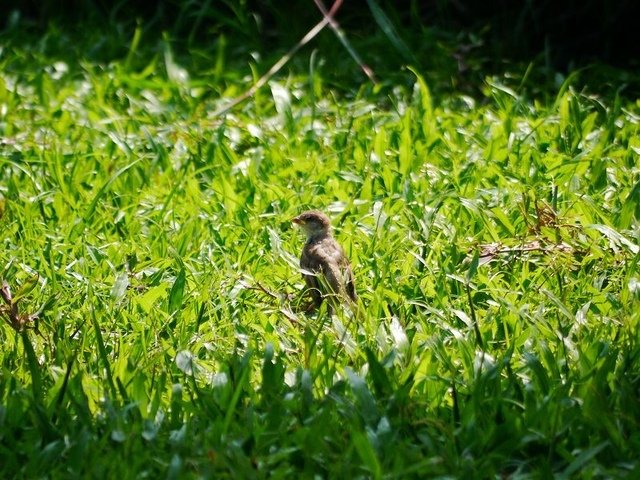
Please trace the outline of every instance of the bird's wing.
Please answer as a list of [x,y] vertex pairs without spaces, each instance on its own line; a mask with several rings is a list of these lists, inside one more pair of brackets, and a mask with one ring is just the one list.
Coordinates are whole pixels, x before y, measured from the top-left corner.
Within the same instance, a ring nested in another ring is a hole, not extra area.
[[335,262],[325,262],[322,266],[322,272],[327,285],[332,293],[339,294],[344,291],[343,289],[344,281],[342,276],[342,272],[339,264]]
[[309,272],[315,273],[315,275],[303,272],[304,278],[316,304],[322,303],[323,294],[346,295],[355,302],[356,296],[353,276],[349,261],[338,243],[332,238],[326,238],[319,242],[305,245],[301,256],[300,263],[301,268]]
[[323,267],[323,272],[327,283],[333,292],[343,295],[345,294],[351,299],[355,301],[356,297],[353,275],[348,258],[345,255],[343,250],[337,242],[333,241],[328,245],[326,245],[325,251],[327,255],[326,267]]

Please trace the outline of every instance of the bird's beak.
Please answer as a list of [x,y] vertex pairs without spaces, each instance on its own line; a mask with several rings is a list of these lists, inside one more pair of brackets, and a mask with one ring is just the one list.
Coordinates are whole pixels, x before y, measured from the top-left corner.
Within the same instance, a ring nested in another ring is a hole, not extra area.
[[301,225],[303,224],[302,220],[298,217],[294,217],[291,221],[295,224],[297,225]]

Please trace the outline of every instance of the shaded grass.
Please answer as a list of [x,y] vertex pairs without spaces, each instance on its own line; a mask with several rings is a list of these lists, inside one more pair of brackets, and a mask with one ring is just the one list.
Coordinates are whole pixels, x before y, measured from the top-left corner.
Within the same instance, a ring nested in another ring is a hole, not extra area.
[[[624,476],[638,468],[638,271],[640,202],[638,168],[638,105],[614,96],[601,96],[565,83],[550,102],[532,101],[517,86],[523,78],[487,77],[480,99],[458,94],[433,97],[420,70],[383,97],[365,88],[344,99],[322,77],[326,67],[313,68],[310,75],[281,78],[225,118],[210,118],[223,96],[237,95],[247,86],[230,72],[187,70],[166,43],[137,70],[128,58],[105,65],[89,61],[57,63],[43,53],[13,45],[0,67],[0,144],[1,270],[25,313],[40,312],[37,328],[19,334],[3,325],[0,379],[0,470],[6,476],[270,476],[385,477],[447,475],[484,478],[495,476]],[[354,266],[364,314],[357,324],[341,313],[334,319],[297,313],[302,285],[296,262],[301,240],[288,221],[301,210],[312,206],[328,210]],[[292,295],[271,297],[264,290]]]

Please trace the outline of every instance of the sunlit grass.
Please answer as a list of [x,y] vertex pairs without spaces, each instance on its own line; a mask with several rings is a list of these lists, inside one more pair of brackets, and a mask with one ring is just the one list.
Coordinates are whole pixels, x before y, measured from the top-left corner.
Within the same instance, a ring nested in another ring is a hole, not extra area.
[[[380,477],[450,475],[455,477],[536,476],[623,476],[638,468],[638,326],[640,299],[640,177],[637,103],[563,85],[552,102],[529,99],[512,78],[487,78],[480,98],[456,94],[431,98],[428,75],[406,72],[405,84],[382,95],[365,88],[345,99],[323,83],[321,68],[309,75],[281,75],[252,99],[222,118],[210,115],[223,101],[247,88],[246,79],[209,71],[187,71],[163,43],[162,51],[136,70],[130,56],[110,63],[62,61],[12,43],[0,59],[0,270],[23,314],[39,314],[22,334],[3,323],[0,381],[0,471],[6,476],[232,476],[240,478],[275,476]],[[337,236],[353,262],[362,315],[355,321],[343,312],[331,319],[301,312],[303,282],[296,263],[303,239],[289,219],[309,207],[324,209],[333,218]]]

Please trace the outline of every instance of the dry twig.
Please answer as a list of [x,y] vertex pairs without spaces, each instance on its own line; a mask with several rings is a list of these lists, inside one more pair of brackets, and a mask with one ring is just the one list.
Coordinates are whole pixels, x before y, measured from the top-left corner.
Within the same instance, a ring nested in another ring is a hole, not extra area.
[[328,12],[321,0],[314,0],[323,15],[323,19],[319,22],[296,44],[282,57],[261,77],[248,90],[225,105],[219,108],[212,113],[212,117],[216,117],[226,113],[241,103],[250,98],[274,76],[298,51],[301,48],[309,42],[328,25],[332,28],[340,40],[352,56],[372,82],[376,83],[375,77],[372,70],[363,62],[355,51],[348,43],[344,34],[337,23],[334,19],[335,14],[340,7],[343,0],[335,0]]

